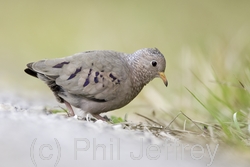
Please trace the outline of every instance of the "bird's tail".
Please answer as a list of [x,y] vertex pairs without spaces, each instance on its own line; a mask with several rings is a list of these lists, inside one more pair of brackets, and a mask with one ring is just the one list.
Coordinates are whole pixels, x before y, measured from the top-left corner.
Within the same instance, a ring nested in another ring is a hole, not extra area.
[[38,78],[37,73],[37,72],[33,70],[32,66],[33,62],[28,64],[27,65],[28,69],[27,67],[24,71],[28,74],[34,77]]
[[32,66],[33,63],[29,63],[28,65],[27,63],[27,67],[29,67],[24,70],[27,74],[28,74],[32,76],[40,79],[45,82],[54,93],[54,94],[58,101],[62,103],[63,102],[65,101],[60,97],[58,95],[59,92],[63,91],[61,87],[58,85],[56,83],[54,78],[47,76],[44,74],[38,72],[33,69]]

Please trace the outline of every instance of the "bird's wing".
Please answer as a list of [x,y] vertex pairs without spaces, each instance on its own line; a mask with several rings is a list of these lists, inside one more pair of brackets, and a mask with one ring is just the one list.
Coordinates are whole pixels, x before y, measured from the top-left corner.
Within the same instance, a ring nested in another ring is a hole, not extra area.
[[57,85],[61,86],[61,88],[69,93],[82,96],[89,99],[98,100],[103,100],[108,101],[114,99],[123,87],[124,84],[129,84],[129,69],[127,65],[121,57],[121,53],[116,52],[112,51],[91,51],[76,54],[75,55],[63,58],[48,60],[43,60],[32,64],[32,69],[44,75],[49,78],[54,79]]

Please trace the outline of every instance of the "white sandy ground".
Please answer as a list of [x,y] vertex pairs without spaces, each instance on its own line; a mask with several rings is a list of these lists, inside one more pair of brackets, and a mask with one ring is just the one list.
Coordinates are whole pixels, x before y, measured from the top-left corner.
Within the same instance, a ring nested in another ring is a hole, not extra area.
[[33,98],[6,92],[0,93],[0,166],[22,167],[43,166],[49,167],[56,166],[60,167],[65,166],[99,166],[144,166],[186,166],[191,167],[214,166],[218,167],[227,166],[227,167],[234,166],[249,166],[250,162],[245,155],[241,155],[233,149],[215,143],[211,144],[204,143],[204,141],[197,141],[190,143],[179,141],[167,134],[166,140],[164,141],[158,139],[149,133],[136,131],[130,131],[122,129],[119,125],[112,125],[99,121],[95,123],[77,120],[73,118],[65,118],[59,115],[47,115],[43,109],[45,105],[58,105],[45,98]]

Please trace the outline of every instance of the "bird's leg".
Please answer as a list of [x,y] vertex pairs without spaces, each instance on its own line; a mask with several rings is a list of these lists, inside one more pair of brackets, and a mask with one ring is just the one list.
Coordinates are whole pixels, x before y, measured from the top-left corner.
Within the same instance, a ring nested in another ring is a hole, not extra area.
[[64,100],[64,102],[68,110],[68,116],[71,117],[75,116],[75,114],[71,106],[68,102]]
[[97,120],[101,119],[100,120],[107,122],[110,120],[106,119],[98,114],[92,114],[92,116],[96,118]]

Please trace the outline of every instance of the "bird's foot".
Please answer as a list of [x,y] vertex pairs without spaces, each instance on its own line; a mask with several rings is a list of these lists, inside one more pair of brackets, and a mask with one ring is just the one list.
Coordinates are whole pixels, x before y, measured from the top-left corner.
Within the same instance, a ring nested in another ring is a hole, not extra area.
[[101,120],[105,122],[110,122],[110,120],[106,115],[103,117],[98,114],[92,114],[92,116],[98,120]]

